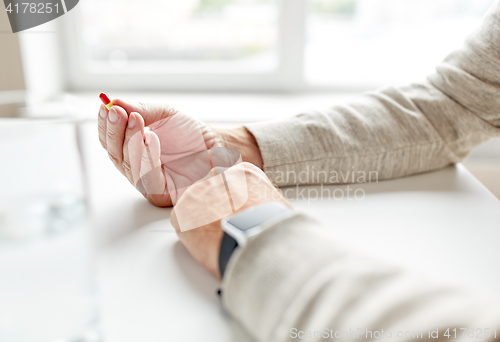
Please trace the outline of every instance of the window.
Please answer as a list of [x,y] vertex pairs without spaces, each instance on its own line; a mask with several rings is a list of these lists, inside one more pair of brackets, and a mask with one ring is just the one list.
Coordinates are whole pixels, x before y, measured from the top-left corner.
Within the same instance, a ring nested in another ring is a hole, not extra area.
[[363,86],[377,86],[383,83],[396,82],[396,83],[418,81],[434,70],[435,66],[451,52],[462,44],[466,36],[480,24],[481,18],[493,1],[489,0],[311,0],[312,11],[308,19],[308,37],[306,49],[305,75],[308,83],[356,87]]
[[199,89],[204,90],[288,90],[346,88],[367,89],[389,82],[408,82],[422,79],[479,24],[482,16],[493,0],[182,0],[145,0],[140,2],[129,0],[87,0],[81,2],[73,15],[64,21],[69,65],[69,84],[76,89],[91,89],[97,86],[109,88],[133,90]]
[[[152,0],[140,2],[128,0],[87,0],[82,3],[81,21],[83,45],[86,64],[91,67],[101,66],[117,70],[129,67],[147,68],[149,65],[166,70],[176,71],[181,70],[186,73],[214,71],[219,73],[232,72],[248,72],[271,71],[275,69],[277,64],[277,30],[278,14],[275,0],[254,0],[250,1],[232,0]],[[96,13],[97,6],[102,6],[102,10]]]

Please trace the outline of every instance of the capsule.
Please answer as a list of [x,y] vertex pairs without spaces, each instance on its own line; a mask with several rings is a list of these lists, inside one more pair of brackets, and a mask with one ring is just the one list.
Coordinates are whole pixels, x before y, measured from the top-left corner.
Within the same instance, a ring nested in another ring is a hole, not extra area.
[[113,106],[113,103],[105,93],[101,93],[99,96],[100,100],[101,100],[108,110]]

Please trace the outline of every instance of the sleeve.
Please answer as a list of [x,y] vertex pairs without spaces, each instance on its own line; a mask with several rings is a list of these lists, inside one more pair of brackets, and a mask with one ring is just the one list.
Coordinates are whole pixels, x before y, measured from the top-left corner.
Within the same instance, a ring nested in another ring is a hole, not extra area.
[[[318,341],[322,340],[353,341],[383,340],[398,341],[426,340],[433,341],[469,341],[470,329],[482,329],[482,338],[472,338],[477,341],[500,341],[500,301],[490,296],[486,301],[464,290],[435,286],[408,272],[361,255],[344,247],[330,235],[330,231],[321,227],[315,220],[301,213],[294,214],[268,225],[267,229],[251,240],[242,248],[237,248],[229,262],[223,282],[222,298],[225,309],[258,341]],[[453,331],[456,327],[458,338],[453,338]],[[451,340],[446,337],[446,330],[451,334]],[[468,329],[462,339],[463,328]],[[490,338],[485,338],[487,332]]]
[[[245,125],[247,129],[256,137],[264,163],[264,171],[275,184],[282,186],[300,183],[342,183],[342,177],[327,177],[330,173],[345,174],[351,172],[376,172],[380,180],[405,176],[441,168],[460,161],[476,146],[491,137],[500,135],[500,2],[496,1],[485,17],[481,26],[467,38],[462,48],[450,54],[424,82],[401,87],[386,87],[363,95],[348,103],[325,110],[303,113],[291,118]],[[314,176],[314,170],[323,172],[324,180]],[[296,175],[301,173],[309,175],[298,180]]]

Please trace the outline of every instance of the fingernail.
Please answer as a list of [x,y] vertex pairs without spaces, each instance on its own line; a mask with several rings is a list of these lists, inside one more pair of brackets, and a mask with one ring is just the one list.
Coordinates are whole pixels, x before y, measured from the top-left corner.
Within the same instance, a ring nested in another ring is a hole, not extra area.
[[137,121],[134,113],[132,113],[129,118],[128,124],[128,128],[131,129],[135,127]]
[[103,105],[100,106],[99,114],[101,118],[105,119],[107,114],[107,112]]
[[146,132],[145,135],[146,141],[146,145],[150,145],[151,139],[151,134],[150,132]]
[[113,108],[112,107],[109,111],[109,113],[108,118],[110,122],[115,123],[118,121],[118,114],[117,114],[115,109]]

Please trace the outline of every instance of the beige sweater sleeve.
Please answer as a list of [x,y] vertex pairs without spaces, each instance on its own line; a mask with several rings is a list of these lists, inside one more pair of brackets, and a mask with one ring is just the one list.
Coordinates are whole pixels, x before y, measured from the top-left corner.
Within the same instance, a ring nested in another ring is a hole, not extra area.
[[[313,219],[303,214],[296,213],[290,216],[268,225],[267,229],[253,239],[243,248],[237,248],[229,262],[223,282],[223,303],[227,309],[257,341],[369,341],[500,341],[500,301],[490,296],[486,299],[477,298],[466,291],[454,288],[434,286],[421,278],[406,271],[363,256],[344,247],[330,235],[331,230],[325,229]],[[433,336],[438,328],[438,338],[429,338],[429,332]],[[451,335],[449,340],[445,335],[448,328]],[[467,335],[474,329],[472,339]],[[457,339],[453,336],[456,327]],[[466,332],[463,338],[464,327]]]
[[492,7],[478,30],[469,36],[462,48],[450,54],[428,78],[426,82],[402,87],[387,87],[364,95],[344,105],[339,105],[327,110],[304,113],[291,118],[246,125],[256,139],[262,154],[265,172],[276,185],[287,185],[298,183],[319,183],[315,177],[303,177],[301,182],[288,175],[321,170],[329,174],[333,171],[339,173],[377,171],[379,180],[394,178],[441,168],[461,160],[476,146],[491,137],[500,135],[500,4],[498,0]]
[[[404,270],[371,259],[345,248],[313,219],[301,214],[294,214],[277,222],[269,223],[265,231],[252,239],[244,248],[237,248],[229,263],[223,282],[223,305],[259,341],[360,341],[373,340],[410,341],[418,340],[441,341],[465,341],[500,340],[500,305],[497,299],[482,300],[465,291],[434,286]],[[342,172],[351,170],[378,171],[381,180],[436,169],[461,160],[473,147],[492,136],[500,135],[500,4],[498,0],[486,17],[481,28],[469,37],[463,48],[451,54],[424,83],[400,88],[389,87],[363,96],[351,103],[322,112],[305,113],[289,119],[247,126],[259,143],[268,175],[280,185],[291,184],[290,180],[283,180],[278,173],[299,172],[311,169]],[[461,328],[482,329],[482,338],[477,338],[478,329],[469,339],[469,329],[463,338]],[[429,338],[437,330],[439,338]],[[337,338],[338,332],[350,335]],[[448,327],[451,338],[444,336]],[[333,334],[333,338],[326,339],[325,334]],[[457,339],[452,330],[457,328]]]

